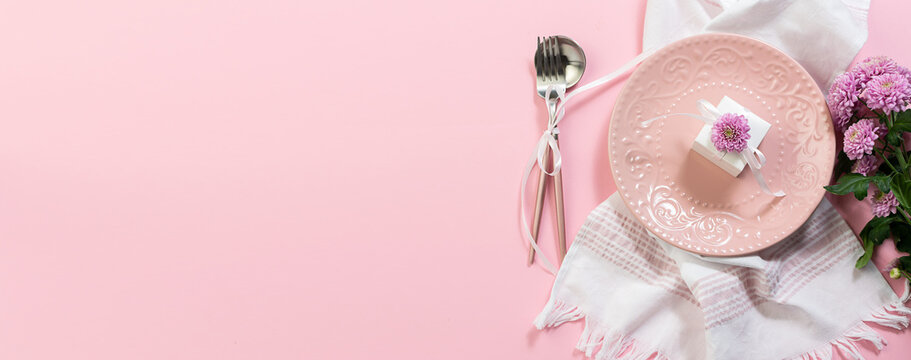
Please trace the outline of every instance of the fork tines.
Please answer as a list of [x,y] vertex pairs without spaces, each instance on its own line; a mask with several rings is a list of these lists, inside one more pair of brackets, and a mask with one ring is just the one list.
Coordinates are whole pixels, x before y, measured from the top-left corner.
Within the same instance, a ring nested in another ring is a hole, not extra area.
[[551,42],[553,57],[555,61],[555,71],[558,83],[565,83],[565,67],[563,63],[563,56],[562,51],[560,48],[558,40],[556,36],[551,37]]
[[563,55],[556,36],[537,37],[538,47],[542,52],[540,67],[536,66],[539,70],[546,84],[551,85],[555,85],[565,82],[565,67],[563,59]]

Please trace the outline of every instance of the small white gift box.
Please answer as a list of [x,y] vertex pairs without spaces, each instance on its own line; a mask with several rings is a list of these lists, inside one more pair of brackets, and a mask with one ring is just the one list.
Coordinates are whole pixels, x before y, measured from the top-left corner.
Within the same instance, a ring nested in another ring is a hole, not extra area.
[[[735,177],[739,175],[747,164],[741,156],[736,153],[724,153],[717,150],[714,145],[711,139],[712,131],[712,124],[705,124],[696,137],[692,144],[692,149],[728,173]],[[733,113],[744,115],[748,121],[750,128],[750,139],[747,140],[748,148],[757,148],[770,129],[771,125],[755,114],[749,111],[729,97],[725,96],[720,102],[717,108],[720,113]]]

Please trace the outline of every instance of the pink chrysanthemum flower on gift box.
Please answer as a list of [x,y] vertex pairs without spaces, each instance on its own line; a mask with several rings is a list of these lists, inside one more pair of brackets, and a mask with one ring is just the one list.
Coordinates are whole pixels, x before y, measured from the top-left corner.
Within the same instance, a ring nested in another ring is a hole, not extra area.
[[867,106],[871,109],[881,111],[887,115],[893,112],[898,112],[908,109],[911,102],[911,84],[905,76],[898,74],[885,74],[872,78],[866,85],[866,87],[861,94],[861,98],[865,101]]
[[868,57],[856,65],[852,71],[861,82],[861,86],[865,87],[866,83],[875,77],[886,74],[895,74],[899,73],[901,66],[897,64],[894,60],[886,56],[876,56],[872,57]]
[[741,152],[746,148],[748,139],[750,139],[750,127],[748,121],[745,116],[731,113],[724,113],[714,123],[712,129],[712,135],[711,139],[717,150],[723,152]]
[[865,155],[871,155],[876,141],[879,137],[878,132],[879,125],[871,119],[862,119],[848,128],[844,135],[844,151],[849,159],[854,160],[859,160]]
[[872,205],[871,210],[874,217],[885,217],[896,213],[899,203],[892,192],[885,193],[877,189],[873,192],[872,199]]
[[867,176],[875,173],[880,164],[880,160],[874,155],[864,155],[852,165],[851,172]]
[[831,85],[827,102],[835,127],[840,132],[844,131],[847,125],[858,105],[858,98],[860,94],[861,84],[858,76],[852,72],[847,72],[838,76]]

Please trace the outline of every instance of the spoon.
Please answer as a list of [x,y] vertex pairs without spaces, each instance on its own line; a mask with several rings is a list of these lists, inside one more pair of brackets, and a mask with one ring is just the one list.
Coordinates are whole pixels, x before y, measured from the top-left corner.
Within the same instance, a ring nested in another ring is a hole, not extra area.
[[556,37],[558,45],[559,45],[563,63],[565,67],[565,73],[567,84],[567,89],[577,84],[582,77],[586,66],[586,60],[584,52],[580,46],[574,41],[566,36],[558,35]]
[[[557,47],[555,54],[545,54],[544,46],[539,43],[534,56],[535,61],[538,95],[543,98],[546,96],[546,87],[547,82],[542,71],[542,62],[546,60],[546,56],[558,56],[556,63],[564,67],[566,88],[570,88],[579,82],[584,72],[586,63],[584,51],[576,42],[565,36],[558,35],[554,37]],[[566,253],[562,176],[561,170],[554,173],[555,203],[557,223],[559,261],[561,262]],[[546,185],[546,174],[542,172],[539,176],[539,180],[536,198],[532,234],[532,239],[537,242]],[[556,104],[555,99],[545,99],[548,104],[549,110],[553,114]],[[535,253],[534,248],[530,246],[528,260],[529,265],[534,262]],[[549,152],[544,155],[544,163],[548,164],[550,156]],[[554,135],[555,140],[559,137]]]

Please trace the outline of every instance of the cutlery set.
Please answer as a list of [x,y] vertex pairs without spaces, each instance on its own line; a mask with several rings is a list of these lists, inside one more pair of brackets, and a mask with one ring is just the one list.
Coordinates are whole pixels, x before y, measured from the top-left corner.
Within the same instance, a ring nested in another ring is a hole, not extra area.
[[[581,47],[569,38],[562,36],[551,36],[537,39],[537,46],[534,58],[536,73],[536,88],[538,95],[544,99],[548,113],[548,129],[553,128],[552,134],[554,142],[554,150],[558,151],[558,131],[556,127],[557,115],[557,106],[567,88],[574,86],[580,80],[585,67],[585,57]],[[532,226],[532,240],[537,242],[541,220],[548,177],[553,177],[556,226],[558,241],[558,261],[562,262],[566,252],[563,187],[562,178],[562,170],[554,164],[559,164],[559,158],[551,160],[555,155],[550,150],[546,150],[541,161],[542,170],[539,175]],[[535,248],[529,247],[528,263],[533,264],[535,257]]]

